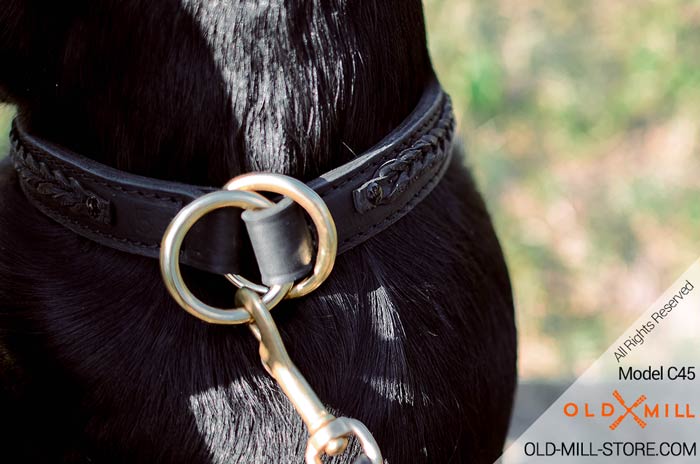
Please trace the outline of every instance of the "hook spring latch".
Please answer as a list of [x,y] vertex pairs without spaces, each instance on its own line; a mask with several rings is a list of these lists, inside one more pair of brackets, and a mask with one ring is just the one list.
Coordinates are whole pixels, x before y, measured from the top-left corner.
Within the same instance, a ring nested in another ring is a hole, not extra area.
[[[234,324],[247,323],[260,345],[259,351],[264,367],[277,382],[303,420],[310,434],[305,455],[306,464],[322,464],[321,457],[325,454],[332,456],[341,454],[347,449],[349,437],[355,436],[365,453],[356,460],[356,464],[381,464],[383,460],[378,445],[369,431],[360,421],[345,417],[338,418],[330,414],[308,383],[290,359],[270,312],[282,299],[303,296],[316,289],[330,274],[335,260],[338,239],[334,222],[326,205],[317,193],[298,180],[283,175],[256,173],[238,176],[227,183],[222,190],[207,194],[190,203],[177,214],[165,232],[161,247],[161,269],[166,286],[175,300],[191,314],[207,322],[219,324]],[[297,283],[292,282],[268,288],[251,282],[241,276],[227,275],[228,280],[238,286],[235,309],[222,309],[209,306],[193,295],[184,282],[180,271],[179,258],[181,246],[188,231],[199,219],[209,212],[222,207],[237,207],[245,209],[268,208],[274,204],[257,191],[272,192],[287,196],[301,205],[310,217],[316,227],[318,247],[312,275]]]

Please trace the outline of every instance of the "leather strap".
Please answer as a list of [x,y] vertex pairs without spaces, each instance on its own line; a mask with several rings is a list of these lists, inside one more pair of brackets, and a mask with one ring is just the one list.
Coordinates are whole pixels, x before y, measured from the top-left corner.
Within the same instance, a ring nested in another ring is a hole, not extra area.
[[[11,130],[11,147],[10,156],[20,179],[20,184],[29,202],[49,217],[78,234],[99,243],[118,250],[158,259],[160,242],[167,226],[180,209],[189,202],[216,189],[159,180],[126,173],[72,153],[30,135],[23,130],[20,121],[16,119]],[[241,236],[241,221],[235,211],[220,210],[206,216],[192,228],[182,249],[181,262],[197,268],[216,273],[239,272],[240,244],[235,238]]]
[[289,198],[285,198],[272,207],[261,210],[245,210],[241,216],[245,223],[254,251],[263,283],[267,285],[283,284],[295,281],[309,274],[312,267],[313,247],[310,231],[301,208]]
[[[24,193],[32,204],[49,217],[78,234],[108,247],[143,256],[158,258],[161,239],[166,227],[181,208],[194,199],[216,189],[148,178],[124,172],[101,164],[28,134],[19,120],[15,120],[11,133],[11,157]],[[368,152],[308,183],[326,202],[336,223],[339,239],[339,253],[349,250],[388,227],[406,214],[430,192],[442,177],[449,163],[454,124],[450,100],[436,80],[428,85],[415,110],[395,129]],[[311,232],[296,204],[285,202],[270,210],[246,211],[243,216],[265,284],[278,283],[304,275],[310,267]],[[181,263],[214,273],[239,273],[248,240],[243,230],[240,212],[227,208],[207,215],[192,228],[182,248]]]

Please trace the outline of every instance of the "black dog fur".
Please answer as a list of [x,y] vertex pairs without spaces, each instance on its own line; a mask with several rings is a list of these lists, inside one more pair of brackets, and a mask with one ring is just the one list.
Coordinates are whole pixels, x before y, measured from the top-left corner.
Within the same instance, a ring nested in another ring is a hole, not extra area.
[[[0,13],[0,99],[18,105],[18,113],[35,134],[114,167],[147,176],[217,186],[241,172],[265,170],[284,173],[307,180],[352,158],[382,138],[412,110],[432,73],[419,1],[368,2],[305,0],[292,1],[106,0],[63,2],[4,0]],[[255,342],[245,328],[211,326],[194,319],[177,306],[164,289],[156,261],[116,252],[78,237],[33,209],[22,195],[13,171],[6,166],[0,174],[0,449],[2,463],[169,463],[300,462],[307,435],[302,423],[260,363]],[[361,419],[372,431],[389,463],[491,463],[501,452],[509,420],[515,380],[515,333],[510,285],[502,255],[485,208],[466,171],[457,160],[432,194],[398,224],[339,258],[330,279],[310,297],[284,303],[273,312],[292,357],[320,396],[337,413]],[[210,276],[191,271],[187,281],[211,302],[230,305],[233,290]],[[353,462],[345,456],[332,462]]]

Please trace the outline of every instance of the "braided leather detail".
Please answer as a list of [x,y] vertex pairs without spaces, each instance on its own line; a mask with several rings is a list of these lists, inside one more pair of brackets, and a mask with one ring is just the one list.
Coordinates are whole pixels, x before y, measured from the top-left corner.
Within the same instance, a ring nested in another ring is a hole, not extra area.
[[25,192],[34,196],[39,195],[66,209],[75,215],[88,217],[99,223],[107,225],[111,223],[111,206],[109,201],[86,189],[74,178],[57,169],[51,169],[45,162],[37,161],[33,155],[27,152],[12,131],[11,136],[12,149],[10,153],[16,170],[21,176]]
[[447,156],[447,152],[450,148],[454,127],[454,120],[451,103],[449,97],[445,96],[442,111],[434,126],[417,140],[409,148],[403,149],[397,157],[386,162],[379,167],[375,173],[375,177],[353,191],[353,199],[356,210],[362,214],[378,206],[391,203],[416,179],[420,177],[423,172],[431,168],[435,163],[440,162]]

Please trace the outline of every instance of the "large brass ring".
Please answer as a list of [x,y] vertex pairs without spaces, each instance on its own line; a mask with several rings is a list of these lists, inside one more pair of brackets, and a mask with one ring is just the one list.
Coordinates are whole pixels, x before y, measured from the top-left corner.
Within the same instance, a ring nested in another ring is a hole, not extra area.
[[[244,308],[225,309],[217,308],[204,303],[191,292],[185,283],[180,270],[179,256],[182,244],[187,233],[194,224],[206,214],[216,209],[227,207],[236,207],[246,209],[268,208],[274,204],[261,195],[253,192],[221,190],[210,193],[198,198],[183,208],[175,217],[166,230],[161,245],[160,260],[161,270],[167,289],[178,304],[191,314],[209,323],[224,324],[238,324],[247,323],[252,321],[250,314]],[[270,309],[285,297],[293,283],[271,286],[262,298],[266,306]]]
[[337,252],[337,233],[334,221],[323,199],[313,190],[300,181],[281,174],[265,173],[251,173],[237,176],[224,185],[224,189],[230,191],[261,191],[277,193],[289,197],[300,205],[312,219],[317,231],[318,247],[313,274],[294,285],[287,295],[288,298],[300,297],[309,293],[318,288],[329,275],[332,270]]

